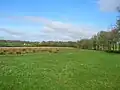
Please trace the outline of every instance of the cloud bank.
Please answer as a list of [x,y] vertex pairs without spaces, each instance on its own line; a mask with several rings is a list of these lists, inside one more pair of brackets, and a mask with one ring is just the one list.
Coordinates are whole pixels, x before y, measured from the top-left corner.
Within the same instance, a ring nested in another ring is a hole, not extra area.
[[117,11],[118,7],[120,10],[120,0],[99,0],[98,3],[100,6],[100,10],[104,11],[111,12]]
[[20,35],[24,35],[26,33],[18,32],[4,28],[0,28],[0,31],[4,32],[11,35],[15,35],[19,36]]
[[22,17],[11,17],[12,20],[22,20],[35,23],[39,23],[43,25],[42,29],[38,32],[34,31],[34,33],[26,32],[27,33],[23,32],[20,32],[14,31],[7,29],[1,28],[0,31],[3,31],[9,34],[9,39],[10,37],[10,35],[12,39],[27,40],[37,41],[50,40],[67,41],[71,40],[73,41],[78,40],[84,38],[89,38],[93,35],[97,33],[96,30],[98,30],[98,28],[86,25],[76,25],[69,23],[65,23],[63,22],[50,20],[42,17],[26,16]]

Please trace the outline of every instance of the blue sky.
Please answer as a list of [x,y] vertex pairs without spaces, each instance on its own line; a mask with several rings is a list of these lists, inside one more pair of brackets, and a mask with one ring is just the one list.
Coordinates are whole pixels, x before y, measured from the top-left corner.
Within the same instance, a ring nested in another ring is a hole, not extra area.
[[[116,12],[109,12],[109,4],[111,5],[108,0],[98,0],[0,0],[0,37],[4,37],[6,39],[11,39],[30,40],[34,40],[38,41],[45,40],[76,40],[80,38],[86,38],[90,37],[98,31],[107,29],[111,24],[115,24],[115,22],[117,14]],[[106,8],[106,12],[101,10],[100,8],[105,9]],[[113,7],[114,9],[116,4],[118,3],[114,3]],[[15,33],[10,33],[10,31],[15,32]],[[102,2],[99,5],[98,2]],[[21,33],[19,34],[15,35],[17,34],[16,33]],[[117,2],[117,0],[113,0],[115,1]],[[106,7],[108,4],[107,9]]]

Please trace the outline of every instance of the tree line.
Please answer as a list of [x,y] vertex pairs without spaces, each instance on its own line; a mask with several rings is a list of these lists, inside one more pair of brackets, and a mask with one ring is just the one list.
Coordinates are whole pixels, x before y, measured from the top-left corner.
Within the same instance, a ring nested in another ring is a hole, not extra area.
[[37,47],[44,46],[48,47],[46,46],[51,47],[76,47],[77,43],[78,42],[69,41],[63,42],[65,41],[49,41],[35,42],[26,41],[14,40],[0,40],[0,47]]
[[92,36],[92,38],[88,39],[83,39],[79,41],[79,44],[80,48],[87,49],[101,50],[105,51],[120,52],[120,18],[118,18],[116,22],[116,25],[111,30],[107,31],[101,31],[96,34],[97,35]]

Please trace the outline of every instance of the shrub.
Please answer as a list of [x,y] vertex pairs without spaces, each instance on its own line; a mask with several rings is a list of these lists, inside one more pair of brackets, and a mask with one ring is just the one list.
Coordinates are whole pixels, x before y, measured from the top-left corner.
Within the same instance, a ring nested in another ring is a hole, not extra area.
[[5,55],[5,52],[1,51],[0,50],[0,55]]
[[34,49],[34,50],[31,51],[34,53],[38,52]]
[[49,53],[53,53],[52,52],[51,48],[50,50],[48,50]]
[[23,54],[20,52],[16,52],[16,54]]
[[27,52],[26,51],[25,47],[24,49],[22,49],[23,52]]
[[54,53],[58,53],[57,49],[53,49],[52,52]]

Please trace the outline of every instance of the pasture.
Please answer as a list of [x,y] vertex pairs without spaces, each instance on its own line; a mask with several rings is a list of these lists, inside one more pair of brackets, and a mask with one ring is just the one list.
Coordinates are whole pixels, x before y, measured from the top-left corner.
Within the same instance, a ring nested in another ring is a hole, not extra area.
[[103,52],[95,51],[82,50],[72,49],[61,49],[59,52],[55,53],[47,52],[43,52],[31,53],[20,55],[0,55],[0,90],[119,90],[120,88],[120,55],[118,54],[111,54]]

